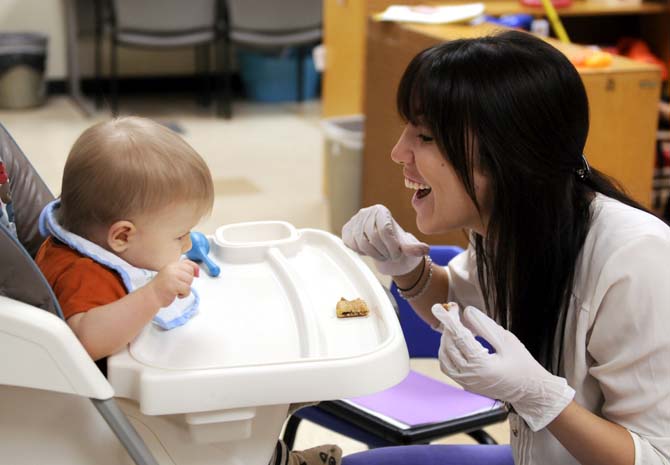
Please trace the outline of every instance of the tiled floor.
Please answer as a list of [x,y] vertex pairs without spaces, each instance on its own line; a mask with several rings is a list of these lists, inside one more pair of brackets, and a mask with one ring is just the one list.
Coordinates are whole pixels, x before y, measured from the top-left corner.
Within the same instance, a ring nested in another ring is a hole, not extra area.
[[[319,104],[315,102],[299,106],[291,104],[270,105],[236,104],[234,117],[230,120],[217,119],[211,116],[210,112],[196,106],[188,94],[184,96],[138,99],[122,102],[122,112],[150,117],[170,125],[176,124],[185,131],[183,136],[207,161],[214,177],[216,188],[215,208],[210,218],[198,226],[203,232],[210,233],[222,223],[268,219],[286,220],[298,227],[327,228],[327,208],[322,191],[322,137],[319,127]],[[0,120],[27,154],[50,188],[57,194],[60,189],[60,179],[65,159],[72,144],[82,130],[95,122],[109,117],[109,113],[102,113],[89,119],[84,118],[65,96],[50,99],[47,105],[35,110],[13,111],[0,111]]]
[[[122,114],[137,114],[152,118],[183,130],[183,136],[207,161],[213,174],[216,190],[215,208],[210,218],[202,222],[197,228],[209,234],[221,223],[272,219],[288,221],[298,227],[329,229],[328,205],[323,192],[323,138],[320,126],[320,106],[317,101],[303,104],[264,104],[236,102],[232,120],[215,119],[210,111],[196,106],[191,96],[185,95],[137,98],[121,100]],[[95,122],[109,118],[107,111],[86,119],[66,96],[57,96],[49,99],[46,105],[37,109],[18,111],[0,110],[0,121],[10,132],[55,194],[59,192],[63,165],[70,147],[81,131]],[[335,442],[347,453],[364,450],[365,446],[312,424],[303,423],[298,432],[296,448],[307,448],[322,443]],[[415,360],[412,367],[428,375],[444,379],[435,360]],[[508,428],[505,423],[486,428],[499,443],[508,443]],[[474,443],[467,435],[455,435],[439,442],[445,443]]]

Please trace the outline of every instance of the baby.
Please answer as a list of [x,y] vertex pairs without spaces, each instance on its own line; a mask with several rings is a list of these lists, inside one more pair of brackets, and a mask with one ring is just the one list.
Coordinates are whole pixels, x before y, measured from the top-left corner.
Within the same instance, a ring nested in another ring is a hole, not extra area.
[[[167,329],[183,324],[197,311],[198,297],[191,288],[192,280],[198,276],[198,265],[181,257],[191,248],[190,231],[212,209],[214,196],[212,177],[206,163],[182,138],[164,126],[145,118],[125,117],[97,124],[85,130],[72,147],[65,165],[60,199],[48,204],[39,219],[43,232],[50,235],[38,251],[36,261],[55,293],[66,321],[89,354],[106,375],[106,358],[122,349],[139,334],[143,327],[152,321]],[[322,457],[334,457],[330,464],[340,463],[341,451],[337,446],[326,445],[300,452],[289,452],[280,440],[270,464],[308,465],[326,463]]]

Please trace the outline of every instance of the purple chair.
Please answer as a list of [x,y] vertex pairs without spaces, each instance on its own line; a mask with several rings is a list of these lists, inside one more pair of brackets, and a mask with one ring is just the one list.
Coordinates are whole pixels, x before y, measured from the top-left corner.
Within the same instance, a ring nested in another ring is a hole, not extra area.
[[[292,448],[299,424],[304,419],[364,443],[371,449],[389,446],[424,444],[452,434],[466,433],[481,444],[496,444],[495,440],[483,430],[485,426],[505,420],[507,415],[506,409],[492,400],[467,392],[443,382],[432,379],[411,371],[408,377],[399,384],[385,391],[353,400],[356,404],[339,400],[322,402],[316,406],[304,408],[294,413],[288,421],[283,438],[287,445]],[[407,344],[410,356],[436,358],[440,343],[440,335],[419,318],[406,300],[400,297],[394,283],[391,287],[391,293],[397,304],[400,322]],[[429,252],[434,264],[445,265],[463,249],[450,246],[432,246]],[[413,420],[404,422],[408,428],[370,413],[371,410],[394,419],[406,417]],[[485,341],[480,342],[492,351]]]
[[470,465],[514,465],[513,456],[509,445],[418,445],[414,446],[408,446],[390,447],[360,452],[343,457],[342,465]]

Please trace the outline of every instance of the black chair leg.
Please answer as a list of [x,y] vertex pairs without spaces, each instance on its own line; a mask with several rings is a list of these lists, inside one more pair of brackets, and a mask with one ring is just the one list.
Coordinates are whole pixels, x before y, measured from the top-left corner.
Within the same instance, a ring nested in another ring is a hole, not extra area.
[[302,419],[296,416],[297,415],[292,415],[289,419],[287,423],[284,431],[283,440],[287,446],[289,450],[293,449],[297,432],[298,427]]
[[203,85],[196,94],[196,103],[202,106],[208,106],[210,102],[209,73],[209,54],[210,52],[209,45],[205,44],[206,45],[199,45],[195,47],[195,69],[196,79],[200,80]]
[[305,53],[305,49],[301,47],[297,47],[297,86],[296,101],[299,103],[304,100],[303,89],[303,65]]
[[227,119],[231,118],[232,114],[232,86],[230,74],[230,42],[228,38],[224,36],[219,42],[218,40],[216,57],[217,63],[217,84],[218,82],[217,114]]
[[96,92],[95,101],[96,109],[99,110],[102,108],[102,97],[103,93],[102,84],[102,42],[103,16],[101,0],[94,0],[95,28],[95,45],[94,49],[95,75],[95,87],[96,85],[95,94]]
[[211,44],[208,44],[203,47],[204,49],[203,55],[204,61],[204,102],[206,106],[210,106],[212,102],[211,61],[211,51],[212,49]]
[[118,112],[119,104],[118,100],[119,96],[118,87],[119,87],[118,78],[118,53],[116,40],[113,36],[111,41],[110,72],[111,100],[111,106],[112,114],[114,117],[118,116]]
[[466,433],[471,437],[480,444],[493,445],[499,444],[485,431],[481,429],[479,430],[471,431]]

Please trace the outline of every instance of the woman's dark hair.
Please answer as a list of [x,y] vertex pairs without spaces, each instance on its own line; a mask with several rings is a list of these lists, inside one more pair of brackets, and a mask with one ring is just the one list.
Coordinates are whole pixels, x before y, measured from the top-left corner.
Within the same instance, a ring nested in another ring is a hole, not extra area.
[[[590,226],[590,203],[597,191],[637,208],[644,209],[628,197],[614,181],[592,168],[585,177],[577,174],[584,166],[583,153],[589,126],[588,102],[584,86],[576,69],[562,53],[547,43],[527,33],[511,31],[487,37],[446,42],[423,51],[412,60],[402,77],[397,96],[398,111],[405,120],[430,131],[446,160],[452,165],[477,208],[473,173],[476,168],[488,177],[492,203],[486,237],[472,234],[480,282],[488,309],[500,324],[514,332],[538,361],[555,373],[559,372],[566,312],[572,293],[576,261]],[[557,354],[555,350],[557,336],[561,347]]]

